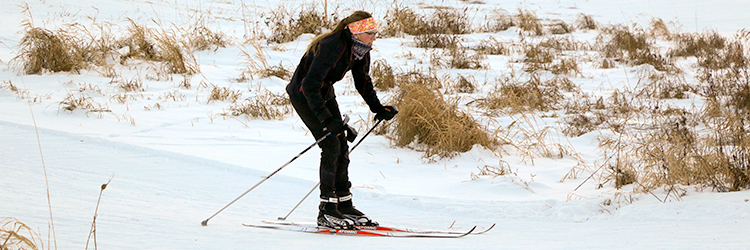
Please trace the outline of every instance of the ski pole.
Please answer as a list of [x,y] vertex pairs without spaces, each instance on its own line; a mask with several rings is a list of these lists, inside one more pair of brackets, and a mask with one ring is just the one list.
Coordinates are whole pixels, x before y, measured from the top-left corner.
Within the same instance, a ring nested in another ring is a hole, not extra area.
[[[316,145],[317,145],[326,138],[331,135],[330,132],[325,135],[309,146],[289,161],[277,169],[257,183],[249,189],[233,200],[214,214],[205,220],[201,222],[201,226],[207,226],[208,221],[220,213],[228,207],[244,196],[251,191],[277,173],[302,155]],[[344,115],[343,123],[346,124],[349,120],[348,115]]]
[[[321,183],[319,181],[293,208],[286,216],[276,218],[279,220],[286,220],[286,218],[292,214],[300,205],[303,201],[307,199],[312,192],[317,188],[318,188]],[[383,120],[378,120],[378,121],[357,143],[347,152],[350,153],[368,136],[382,121]]]

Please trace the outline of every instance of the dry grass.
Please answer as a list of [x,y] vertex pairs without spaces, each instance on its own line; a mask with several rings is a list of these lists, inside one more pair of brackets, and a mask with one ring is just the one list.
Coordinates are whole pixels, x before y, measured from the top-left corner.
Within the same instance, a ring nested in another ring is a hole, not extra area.
[[379,33],[386,37],[398,36],[403,34],[416,35],[421,33],[420,30],[424,26],[424,22],[422,16],[414,12],[411,8],[399,6],[395,2],[393,6],[384,14],[385,24],[380,26]]
[[596,22],[591,15],[580,14],[578,18],[576,19],[575,23],[575,27],[586,30],[593,30],[597,29],[598,26]]
[[128,35],[120,41],[120,46],[128,48],[127,54],[121,55],[121,64],[124,64],[126,60],[133,58],[136,59],[153,61],[158,58],[154,42],[151,38],[152,31],[148,27],[138,24],[133,20],[128,18],[127,21],[131,24],[128,28]]
[[[30,96],[29,91],[25,89],[21,89],[14,85],[11,80],[7,80],[9,81],[0,81],[0,90],[8,90],[15,94],[16,94],[17,98],[20,99],[25,99],[30,98]],[[40,101],[41,97],[37,97],[32,100],[33,102]]]
[[[734,40],[729,40],[712,33],[702,34],[685,34],[674,36],[678,47],[670,53],[674,56],[695,56],[698,60],[698,86],[691,85],[679,74],[649,70],[638,73],[640,81],[634,92],[618,94],[604,102],[606,112],[599,113],[608,128],[615,132],[617,139],[612,136],[601,137],[600,147],[607,152],[605,156],[608,160],[602,164],[610,169],[602,179],[602,183],[613,181],[616,189],[632,183],[636,192],[651,192],[662,188],[668,197],[679,199],[684,193],[683,187],[709,188],[719,192],[736,191],[750,188],[750,133],[747,127],[750,110],[750,76],[747,63],[749,59],[743,52],[750,36],[736,36]],[[705,100],[705,105],[699,108],[687,109],[672,106],[658,100],[665,99],[685,98],[687,93],[698,95]],[[611,120],[623,121],[616,125]]]
[[216,32],[206,27],[206,21],[205,17],[199,17],[195,23],[189,26],[186,35],[187,42],[192,50],[200,51],[209,50],[217,51],[220,48],[225,48],[232,44],[231,38],[222,32]]
[[641,29],[637,28],[630,29],[623,26],[615,26],[603,29],[603,32],[597,39],[602,46],[602,50],[606,58],[614,58],[617,60],[623,60],[631,65],[637,65],[648,64],[661,71],[672,71],[676,70],[674,66],[662,56],[658,52],[654,47],[654,38],[647,32]]
[[658,18],[654,18],[650,23],[650,27],[651,25],[649,32],[651,36],[655,38],[659,38],[663,39],[670,40],[672,36],[672,34],[669,30],[669,29],[662,19]]
[[465,76],[460,74],[449,82],[451,82],[449,87],[449,91],[460,93],[464,93],[468,94],[473,93],[477,90],[477,84],[475,78],[472,76]]
[[179,39],[181,35],[172,30],[165,30],[163,29],[155,33],[153,38],[157,41],[158,61],[166,63],[164,65],[166,72],[174,74],[184,74],[191,75],[199,72],[199,68],[187,41]]
[[76,45],[70,42],[70,36],[63,30],[53,32],[42,28],[34,27],[27,27],[26,32],[20,43],[20,51],[18,56],[13,59],[14,61],[19,60],[23,65],[23,70],[25,74],[42,74],[44,69],[51,72],[73,71],[78,70],[84,67],[82,59],[75,56]]
[[242,96],[242,92],[239,90],[234,90],[230,87],[219,87],[212,84],[212,89],[207,98],[206,104],[216,101],[228,101],[235,102]]
[[275,77],[279,78],[283,80],[287,80],[287,81],[291,79],[292,73],[291,71],[283,67],[283,66],[280,61],[279,65],[270,66],[261,70],[259,74],[262,78]]
[[551,64],[557,57],[558,52],[553,49],[544,46],[529,44],[524,47],[524,63],[523,70],[527,72],[533,72],[539,70],[544,70],[549,69]]
[[527,33],[532,35],[539,36],[543,35],[543,26],[540,20],[537,16],[535,12],[531,11],[518,9],[518,13],[515,15],[517,25],[520,29]]
[[431,64],[439,68],[448,67],[446,68],[465,69],[481,69],[486,67],[484,61],[487,57],[482,54],[461,46],[457,47],[453,47],[443,50],[435,50],[431,55]]
[[421,34],[414,37],[414,40],[418,48],[455,48],[459,47],[460,42],[463,40],[459,35],[451,34],[427,33],[429,34]]
[[644,70],[638,73],[642,75],[638,77],[639,83],[635,91],[637,96],[645,98],[657,99],[684,99],[688,98],[688,93],[696,93],[697,91],[694,86],[690,85],[682,74],[677,74],[666,72],[648,70]]
[[465,13],[469,9],[437,8],[431,14],[425,15],[416,14],[412,9],[396,5],[388,10],[385,16],[386,25],[379,31],[386,37],[406,34],[418,36],[422,36],[417,43],[420,44],[429,41],[449,41],[453,36],[435,36],[439,34],[446,35],[470,34],[472,30],[471,24]]
[[395,87],[396,85],[396,77],[393,68],[389,65],[385,59],[374,60],[370,74],[373,79],[373,83],[375,88],[381,91],[386,91]]
[[509,51],[508,46],[505,45],[505,43],[493,37],[480,41],[478,45],[472,49],[485,55],[507,55]]
[[676,44],[675,48],[669,51],[668,55],[672,57],[699,57],[714,53],[725,48],[727,44],[727,39],[721,36],[714,31],[703,33],[688,33],[675,35],[674,41]]
[[242,54],[246,59],[246,68],[236,80],[238,82],[245,82],[252,79],[255,79],[255,76],[259,76],[260,78],[277,77],[284,80],[288,80],[291,78],[292,72],[285,68],[284,67],[281,62],[277,65],[269,65],[266,58],[266,54],[263,47],[256,41],[248,41],[253,50],[251,51],[241,49]]
[[[277,43],[284,43],[293,41],[302,34],[314,34],[318,35],[323,33],[324,29],[332,29],[336,24],[326,17],[324,13],[320,13],[314,4],[300,6],[298,11],[291,11],[282,6],[279,7],[265,17],[265,24],[271,29],[271,33],[267,40],[268,42]],[[331,20],[338,20],[338,16],[333,16]]]
[[233,103],[230,110],[232,116],[244,116],[248,118],[258,118],[266,120],[283,119],[283,117],[292,112],[291,103],[285,94],[277,95],[265,89],[255,96],[256,97],[246,99],[242,101]]
[[146,91],[147,87],[143,84],[143,82],[141,78],[136,76],[130,79],[129,80],[124,78],[110,80],[112,81],[109,82],[125,92],[142,92]]
[[99,23],[95,18],[91,18],[93,27],[87,27],[78,23],[66,24],[54,31],[34,26],[33,19],[28,6],[24,4],[22,12],[28,16],[22,22],[22,27],[25,31],[19,45],[20,49],[17,56],[12,60],[13,64],[20,65],[25,74],[41,74],[45,72],[78,72],[83,69],[88,69],[92,65],[103,67],[106,72],[109,67],[106,59],[113,53],[117,45],[114,37],[111,33],[111,23]]
[[4,250],[29,249],[35,250],[40,249],[44,249],[44,245],[43,242],[38,234],[28,226],[14,218],[4,217],[0,219],[0,249]]
[[426,26],[420,30],[422,34],[468,34],[472,32],[471,24],[467,17],[466,13],[468,9],[440,8],[427,18]]
[[78,109],[85,110],[86,113],[93,112],[99,112],[97,113],[106,112],[111,112],[110,110],[104,107],[99,103],[95,101],[89,96],[85,94],[80,94],[76,95],[70,92],[58,105],[60,109],[71,113]]
[[497,8],[492,10],[489,15],[485,15],[484,20],[488,20],[486,22],[480,29],[481,32],[495,33],[507,30],[511,27],[514,26],[514,22],[513,17],[510,13],[505,10],[501,8]]
[[577,91],[578,87],[573,84],[569,79],[558,77],[543,81],[535,74],[531,74],[528,81],[522,82],[515,79],[500,79],[497,88],[486,95],[485,97],[476,99],[475,103],[480,107],[491,110],[499,111],[510,114],[522,113],[530,111],[545,111],[556,110],[562,107],[558,106],[564,98],[563,92],[568,92]]
[[[128,28],[128,35],[120,41],[120,46],[124,47],[128,47],[128,52],[120,57],[120,63],[124,65],[128,59],[133,59],[159,62],[163,63],[162,71],[168,74],[182,74],[191,75],[199,72],[199,68],[197,62],[192,53],[189,36],[185,36],[174,29],[166,29],[160,24],[155,22],[161,29],[157,30],[138,24],[133,20],[128,18],[130,25]],[[156,79],[168,79],[170,78],[158,77]],[[189,39],[180,39],[185,37]]]
[[550,33],[555,35],[566,34],[571,33],[575,29],[570,25],[561,20],[553,20],[547,27]]
[[432,160],[436,158],[451,158],[463,152],[469,151],[475,144],[491,149],[498,143],[479,126],[472,116],[458,109],[455,104],[445,100],[435,86],[440,83],[425,84],[423,79],[436,79],[416,72],[411,72],[398,83],[398,93],[395,98],[396,104],[400,111],[396,121],[392,124],[393,128],[392,138],[396,146],[403,147],[412,146],[425,151],[423,157]]
[[[750,143],[747,136],[747,132],[730,129],[726,131],[718,130],[711,134],[700,133],[694,123],[695,116],[685,115],[660,118],[651,124],[658,128],[638,135],[638,139],[631,140],[629,146],[618,151],[619,161],[626,165],[631,165],[638,174],[639,189],[644,192],[654,190],[665,186],[670,189],[676,186],[689,186],[694,185],[712,188],[720,192],[736,191],[750,187],[750,166],[748,159],[748,147]],[[715,144],[726,139],[732,140],[727,144]],[[729,134],[729,132],[745,132],[737,134]]]

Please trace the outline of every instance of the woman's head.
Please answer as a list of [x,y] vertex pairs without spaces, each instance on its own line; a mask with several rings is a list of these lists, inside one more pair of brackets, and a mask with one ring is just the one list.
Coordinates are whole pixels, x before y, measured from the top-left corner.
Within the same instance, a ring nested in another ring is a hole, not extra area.
[[362,42],[366,44],[371,45],[376,40],[377,34],[377,25],[373,17],[368,18],[353,22],[347,25],[350,31],[353,35],[355,37]]
[[364,20],[372,17],[372,15],[365,11],[355,11],[354,13],[347,17],[341,20],[337,25],[332,31],[322,35],[320,35],[313,39],[313,40],[308,47],[308,52],[313,52],[313,53],[317,52],[319,42],[325,37],[330,35],[344,30],[350,24],[354,23],[358,21]]

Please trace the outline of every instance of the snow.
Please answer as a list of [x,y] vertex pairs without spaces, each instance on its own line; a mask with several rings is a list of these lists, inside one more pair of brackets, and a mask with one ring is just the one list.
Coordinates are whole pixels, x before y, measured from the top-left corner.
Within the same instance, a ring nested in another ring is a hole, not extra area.
[[[237,119],[217,115],[228,111],[229,102],[205,102],[210,89],[199,87],[201,81],[242,91],[245,99],[263,88],[281,94],[287,82],[277,78],[256,79],[243,84],[231,80],[240,76],[246,62],[240,50],[254,50],[236,45],[214,51],[195,52],[202,73],[191,77],[192,89],[177,88],[184,76],[174,75],[171,81],[154,81],[145,79],[149,72],[145,65],[116,69],[123,79],[143,78],[148,88],[124,105],[109,97],[121,92],[96,71],[82,71],[80,74],[46,73],[41,75],[20,75],[11,63],[23,35],[21,21],[27,18],[18,2],[5,1],[0,4],[0,83],[9,82],[26,92],[22,95],[0,89],[0,217],[14,217],[40,234],[46,249],[85,249],[100,192],[101,200],[95,229],[98,249],[327,249],[332,247],[356,247],[365,249],[750,249],[750,192],[716,193],[687,186],[688,193],[680,201],[671,197],[662,203],[650,194],[633,194],[617,190],[611,185],[598,188],[594,179],[583,183],[590,172],[579,174],[576,179],[562,179],[578,162],[570,157],[556,158],[535,157],[533,164],[511,148],[500,156],[478,146],[454,159],[427,162],[415,150],[392,147],[386,137],[371,134],[351,155],[350,177],[357,207],[382,224],[411,228],[466,230],[477,224],[481,230],[497,222],[497,226],[487,234],[458,239],[386,239],[386,238],[331,236],[248,228],[240,225],[284,216],[316,184],[319,149],[315,147],[251,192],[210,220],[207,227],[199,224],[312,143],[312,137],[294,113],[275,121]],[[475,21],[479,21],[484,10],[503,8],[511,12],[521,8],[535,11],[541,18],[556,18],[571,22],[581,13],[592,15],[600,23],[646,25],[657,17],[685,32],[715,30],[728,38],[750,24],[746,15],[750,2],[731,0],[697,1],[483,1],[484,4],[467,4],[466,1],[404,2],[417,9],[420,5],[467,6]],[[260,14],[284,6],[291,9],[314,1],[256,0],[255,1],[187,1],[184,2],[129,0],[27,1],[35,25],[55,30],[65,23],[91,24],[91,19],[111,23],[120,29],[128,27],[125,18],[148,24],[152,18],[165,24],[189,24],[196,14],[186,9],[197,10],[211,19],[207,23],[240,41],[248,34],[244,17],[263,23]],[[585,69],[585,77],[573,79],[583,90],[599,96],[635,82],[635,69]],[[407,70],[425,65],[401,56],[408,51],[420,55],[410,38],[382,38],[376,41],[372,59],[386,58],[390,64]],[[371,115],[349,80],[336,84],[342,111],[350,115],[361,133],[373,125]],[[284,51],[264,46],[269,64],[293,69],[313,36],[302,35],[295,41],[283,45]],[[100,93],[90,89],[83,92],[112,112],[68,112],[58,106],[69,93],[79,94],[82,84],[99,87]],[[593,132],[577,138],[551,133],[552,139],[579,152],[581,158],[592,165],[600,157]],[[346,10],[367,9],[380,19],[391,1],[327,1]],[[511,57],[490,57],[491,69],[473,73],[489,79],[509,73]],[[318,209],[315,191],[287,220],[313,221]],[[498,167],[507,164],[515,174],[471,180],[486,165]],[[518,34],[512,30],[496,34],[473,34],[468,37],[476,42],[490,35],[496,35],[504,41],[518,40]],[[525,121],[517,117],[494,117],[493,126],[504,127],[514,121]],[[576,39],[594,40],[595,32],[574,32]],[[527,123],[553,124],[556,121],[539,117]],[[168,93],[184,97],[176,100],[165,97]],[[471,73],[471,71],[446,70],[447,73]],[[378,93],[386,101],[392,93]],[[655,193],[663,201],[667,193]],[[104,191],[100,185],[111,181]],[[54,222],[54,242],[50,222]]]

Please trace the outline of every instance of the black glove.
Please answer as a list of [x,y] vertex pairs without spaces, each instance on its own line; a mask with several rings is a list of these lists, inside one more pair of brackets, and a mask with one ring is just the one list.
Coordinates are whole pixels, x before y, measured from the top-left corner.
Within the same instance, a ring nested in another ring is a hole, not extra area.
[[345,127],[346,133],[346,137],[347,141],[352,142],[355,140],[358,134],[356,130],[354,128],[347,124]]
[[379,120],[391,120],[398,112],[399,111],[395,108],[397,107],[389,106],[384,106],[382,110],[376,113],[374,120],[378,121]]
[[324,123],[326,127],[323,129],[331,133],[331,135],[337,136],[342,134],[344,131],[344,125],[342,121],[338,119],[328,118]]

